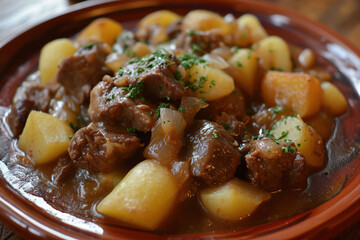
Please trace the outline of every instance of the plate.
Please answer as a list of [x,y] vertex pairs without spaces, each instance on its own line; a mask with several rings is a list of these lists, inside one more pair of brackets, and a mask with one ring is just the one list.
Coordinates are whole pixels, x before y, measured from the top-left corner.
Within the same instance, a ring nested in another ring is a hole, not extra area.
[[[12,181],[7,174],[7,166],[1,161],[0,166],[0,219],[7,224],[16,232],[27,238],[46,239],[169,239],[187,238],[235,239],[261,239],[308,238],[312,239],[325,238],[335,235],[360,218],[360,74],[360,51],[339,35],[320,24],[305,18],[296,13],[265,2],[245,0],[194,0],[190,1],[178,0],[134,0],[130,1],[90,1],[72,7],[65,13],[45,21],[25,31],[2,45],[0,49],[0,116],[5,114],[18,85],[27,75],[36,69],[40,50],[44,44],[56,38],[71,37],[97,17],[110,17],[122,23],[125,28],[133,28],[139,19],[147,14],[160,9],[167,9],[183,15],[193,9],[206,9],[223,14],[232,13],[237,17],[244,13],[252,13],[256,15],[270,34],[275,34],[296,45],[313,49],[321,62],[333,75],[335,83],[347,97],[349,108],[347,113],[338,118],[336,132],[328,143],[329,150],[329,163],[324,171],[329,172],[328,176],[321,176],[321,173],[314,175],[326,184],[340,184],[339,191],[335,196],[319,206],[288,218],[232,232],[178,235],[159,235],[155,233],[140,231],[123,227],[118,223],[98,218],[93,219],[76,217],[53,208],[41,198],[16,190],[7,182]],[[9,146],[13,143],[7,139],[7,129],[1,129],[0,144]],[[0,158],[6,158],[11,147],[0,150]]]

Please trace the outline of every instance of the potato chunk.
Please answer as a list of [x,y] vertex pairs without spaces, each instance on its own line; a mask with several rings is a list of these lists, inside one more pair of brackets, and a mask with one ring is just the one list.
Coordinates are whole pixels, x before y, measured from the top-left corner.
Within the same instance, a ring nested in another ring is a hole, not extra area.
[[289,140],[295,143],[298,150],[304,155],[307,165],[315,168],[323,166],[324,162],[324,157],[325,151],[322,138],[317,134],[313,128],[309,126],[297,115],[297,117],[290,116],[283,119],[275,123],[271,132],[275,136],[273,137],[277,139],[283,136],[281,140]]
[[269,70],[274,70],[288,72],[292,72],[292,64],[290,52],[289,48],[286,42],[282,38],[275,36],[271,36],[265,38],[260,41],[255,45],[255,49],[265,68]]
[[194,91],[196,97],[203,98],[210,101],[215,100],[230,94],[235,88],[234,82],[233,78],[221,70],[209,67],[205,65],[199,64],[194,64],[188,71],[189,76],[191,76],[188,83],[189,87]]
[[63,38],[61,39],[57,39],[50,42],[45,45],[41,50],[39,61],[40,79],[41,83],[44,85],[55,83],[55,76],[58,70],[58,67],[63,59],[72,55],[77,51],[72,41],[68,39]]
[[223,17],[218,14],[217,13],[206,10],[194,10],[192,11],[191,11],[184,17],[183,22],[182,28],[185,29],[189,30],[206,31],[217,29],[218,32],[225,35],[226,34],[230,32],[230,27],[226,22]]
[[154,12],[147,15],[143,18],[141,20],[138,25],[140,30],[141,29],[148,29],[152,25],[156,25],[161,27],[166,28],[174,22],[181,19],[181,17],[177,14],[173,12],[166,10],[160,10],[155,12]]
[[266,75],[261,84],[261,92],[265,103],[270,106],[275,106],[278,104],[293,110],[301,115],[301,117],[306,117],[315,114],[320,110],[322,102],[321,100],[322,92],[319,80],[310,75],[302,73],[285,73],[270,71]]
[[175,201],[176,196],[178,192],[178,187],[175,178],[168,169],[152,160],[145,160],[133,168],[118,185],[114,188],[112,192],[103,199],[97,206],[97,211],[103,214],[138,226],[145,229],[153,230],[159,227],[160,224],[169,213]]
[[268,35],[264,28],[262,26],[260,22],[256,16],[251,14],[245,14],[238,18],[237,22],[239,26],[247,26],[250,30],[250,39],[251,43],[254,43],[267,37]]
[[347,102],[345,97],[336,86],[329,82],[324,82],[320,85],[323,91],[323,95],[322,99],[323,107],[327,113],[331,114],[333,116],[338,116],[346,112],[347,108]]
[[116,21],[113,20],[108,18],[98,18],[92,22],[80,32],[75,41],[80,45],[83,45],[90,42],[101,42],[106,43],[111,46],[115,43],[116,37],[121,33],[123,29],[121,24]]
[[236,85],[240,87],[241,90],[251,97],[254,97],[257,92],[259,88],[260,83],[258,74],[259,70],[258,62],[257,58],[253,52],[249,49],[240,49],[229,61],[230,64],[237,68],[237,77],[233,79],[236,81]]
[[235,178],[224,185],[218,187],[214,187],[208,188],[203,190],[199,193],[200,199],[204,207],[213,215],[218,217],[222,219],[234,221],[239,220],[248,216],[263,202],[271,198],[271,194],[256,188],[248,183],[244,181]]
[[69,125],[65,122],[49,114],[41,112],[36,111],[32,111],[29,115],[27,120],[22,134],[20,135],[18,144],[20,149],[24,151],[27,155],[32,160],[35,165],[47,163],[56,160],[62,153],[66,152],[69,145],[70,140],[70,136],[73,136],[73,131]]

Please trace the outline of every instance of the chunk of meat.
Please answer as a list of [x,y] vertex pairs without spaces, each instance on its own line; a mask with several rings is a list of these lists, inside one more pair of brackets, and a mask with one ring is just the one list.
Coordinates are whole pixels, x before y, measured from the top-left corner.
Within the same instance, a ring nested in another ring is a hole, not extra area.
[[230,115],[224,112],[221,113],[223,114],[215,116],[214,121],[219,124],[223,126],[225,130],[227,130],[235,139],[240,141],[242,139],[240,139],[243,135],[245,130],[246,124],[243,122],[239,121],[232,115]]
[[245,100],[242,94],[239,90],[237,90],[232,93],[220,99],[213,101],[209,102],[209,106],[201,111],[200,113],[203,118],[208,119],[215,119],[215,118],[223,113],[234,116],[237,120],[244,122],[248,122],[248,116],[246,115],[245,106]]
[[226,182],[233,178],[237,167],[240,163],[240,158],[241,156],[237,149],[238,144],[230,134],[220,125],[216,123],[204,120],[194,122],[188,133],[186,139],[186,159],[190,162],[191,172],[193,176],[200,178],[209,185],[218,185]]
[[113,125],[119,125],[121,124],[127,127],[132,127],[139,131],[146,132],[150,131],[154,125],[157,119],[155,115],[156,111],[147,103],[139,99],[126,97],[127,91],[115,86],[111,81],[106,81],[107,78],[103,78],[106,80],[102,81],[95,86],[91,92],[89,110],[91,120],[95,122],[102,122]]
[[65,154],[59,158],[53,171],[52,178],[53,183],[57,184],[55,185],[60,185],[67,179],[74,175],[76,171],[76,167],[75,166],[71,160],[68,153]]
[[102,78],[105,74],[112,74],[112,71],[108,69],[105,65],[106,55],[109,53],[104,45],[99,43],[87,48],[82,48],[72,56],[69,57],[63,60],[59,67],[59,69],[55,80],[65,87],[65,93],[71,96],[80,104],[84,103],[88,100],[90,91]]
[[49,108],[50,100],[53,93],[50,90],[50,89],[40,85],[33,85],[26,89],[23,96],[13,103],[10,113],[8,117],[8,121],[11,129],[15,137],[17,137],[21,134],[26,122],[28,116],[31,111],[34,110],[45,112],[47,112]]
[[306,163],[303,155],[298,151],[293,143],[278,142],[279,144],[272,140],[264,137],[263,139],[252,141],[250,153],[245,156],[248,170],[248,178],[252,184],[270,192],[285,189],[289,189],[293,190],[306,188],[307,184],[307,172]]
[[189,52],[194,52],[199,55],[204,55],[202,54],[208,53],[212,50],[217,48],[223,45],[223,38],[220,34],[213,32],[209,31],[203,32],[205,31],[199,31],[195,32],[189,31],[184,31],[177,37],[176,42],[176,47],[182,49],[183,49]]
[[110,172],[117,166],[133,156],[141,145],[140,140],[135,134],[130,133],[123,129],[117,128],[110,128],[97,125],[91,122],[87,127],[82,128],[76,132],[70,142],[68,150],[70,157],[76,166],[80,168],[86,169],[91,172],[101,172],[105,173]]
[[180,99],[187,94],[182,84],[174,77],[179,63],[175,56],[162,49],[160,49],[151,54],[144,57],[131,60],[128,65],[120,69],[117,75],[114,79],[114,84],[120,87],[128,85],[135,85],[141,82],[144,84],[143,92],[147,97],[161,99],[170,97],[172,100],[176,100]]

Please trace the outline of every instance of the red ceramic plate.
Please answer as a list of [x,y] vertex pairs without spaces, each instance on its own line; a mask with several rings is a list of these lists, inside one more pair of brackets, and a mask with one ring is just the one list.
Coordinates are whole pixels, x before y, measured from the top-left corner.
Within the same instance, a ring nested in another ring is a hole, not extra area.
[[[16,185],[7,172],[7,166],[0,161],[0,219],[25,238],[48,239],[164,239],[209,237],[213,239],[256,239],[260,238],[273,239],[299,239],[308,238],[312,239],[327,238],[336,234],[360,218],[360,157],[359,153],[360,123],[360,52],[343,38],[325,27],[288,10],[263,2],[247,0],[194,0],[190,1],[178,0],[132,0],[130,1],[111,1],[87,2],[73,7],[66,13],[48,20],[24,32],[0,47],[0,115],[4,115],[18,85],[27,75],[36,69],[39,52],[44,44],[56,38],[72,36],[95,18],[104,16],[116,19],[126,27],[133,27],[140,18],[151,12],[161,9],[167,9],[183,14],[191,10],[200,8],[215,11],[221,14],[232,13],[237,17],[246,12],[257,15],[269,33],[279,35],[291,43],[313,49],[322,63],[333,75],[336,84],[346,96],[349,104],[348,112],[338,119],[336,132],[328,143],[329,155],[329,164],[324,171],[328,171],[329,175],[319,173],[311,178],[320,181],[324,184],[318,191],[341,189],[337,195],[324,203],[310,210],[288,218],[249,228],[244,228],[236,232],[229,232],[168,236],[134,230],[123,227],[117,223],[100,219],[89,219],[76,217],[53,208],[40,198],[15,189]],[[11,143],[6,135],[6,129],[2,129],[0,137],[0,158],[7,158]]]

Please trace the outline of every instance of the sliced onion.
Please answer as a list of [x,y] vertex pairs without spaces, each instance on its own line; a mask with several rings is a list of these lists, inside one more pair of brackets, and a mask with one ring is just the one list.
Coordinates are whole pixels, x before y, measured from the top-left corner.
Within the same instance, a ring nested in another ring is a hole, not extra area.
[[184,119],[181,113],[175,110],[167,108],[160,108],[160,117],[157,121],[152,131],[151,139],[149,144],[146,148],[144,152],[144,158],[154,159],[158,161],[165,166],[171,168],[173,162],[178,161],[178,155],[180,150],[183,145],[184,137],[184,131],[186,124]]
[[203,108],[207,107],[209,105],[205,102],[201,101],[201,99],[194,97],[183,97],[181,101],[180,109],[181,107],[183,111],[182,112],[183,118],[185,119],[187,127],[191,125],[195,116],[199,110],[200,111]]

